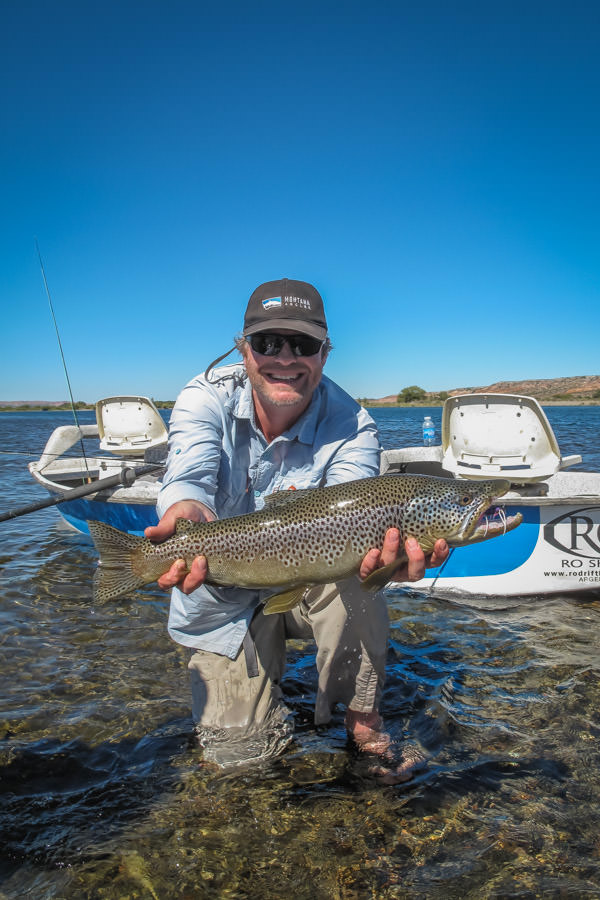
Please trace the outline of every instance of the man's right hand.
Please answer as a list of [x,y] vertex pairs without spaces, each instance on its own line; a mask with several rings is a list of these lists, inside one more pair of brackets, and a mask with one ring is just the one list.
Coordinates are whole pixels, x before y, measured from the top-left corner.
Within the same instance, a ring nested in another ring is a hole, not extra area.
[[[149,526],[144,533],[147,538],[158,543],[165,541],[175,533],[177,519],[183,518],[196,522],[204,522],[213,521],[216,517],[210,509],[198,501],[192,500],[184,500],[176,503],[169,507],[156,526]],[[174,586],[178,586],[185,594],[190,593],[203,583],[207,574],[207,565],[205,557],[201,556],[194,559],[189,571],[184,559],[177,559],[168,571],[159,578],[157,584],[164,590],[169,590]]]

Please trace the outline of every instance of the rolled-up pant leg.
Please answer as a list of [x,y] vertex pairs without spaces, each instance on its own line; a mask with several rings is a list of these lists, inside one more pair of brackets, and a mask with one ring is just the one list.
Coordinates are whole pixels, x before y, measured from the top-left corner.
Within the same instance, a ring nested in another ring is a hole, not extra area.
[[280,683],[285,667],[285,631],[283,617],[278,615],[266,616],[260,611],[255,614],[250,627],[252,659],[242,647],[234,660],[222,655],[200,650],[193,651],[188,666],[191,674],[192,696],[192,712],[198,740],[204,749],[204,756],[222,765],[233,764],[275,755],[289,743],[293,729],[288,710],[283,703]]
[[358,712],[370,712],[379,708],[385,677],[389,624],[387,605],[382,594],[371,594],[362,589],[357,578],[353,577],[343,581],[313,588],[306,592],[302,604],[286,615],[286,633],[289,637],[313,635],[317,645],[316,663],[319,677],[315,711],[315,724],[322,724],[330,721],[332,708],[339,702]]
[[300,606],[288,613],[265,616],[259,609],[249,626],[256,653],[257,673],[249,677],[247,656],[242,647],[235,660],[202,650],[193,652],[189,665],[192,681],[193,716],[199,741],[205,749],[205,756],[223,764],[273,755],[289,742],[291,730],[287,709],[283,703],[280,684],[285,668],[287,638],[314,638],[317,645],[318,686],[315,707],[315,724],[322,724],[330,721],[332,708],[339,702],[356,711],[369,712],[378,709],[384,684],[389,622],[386,603],[381,594],[373,595],[362,590],[356,578],[308,589]]

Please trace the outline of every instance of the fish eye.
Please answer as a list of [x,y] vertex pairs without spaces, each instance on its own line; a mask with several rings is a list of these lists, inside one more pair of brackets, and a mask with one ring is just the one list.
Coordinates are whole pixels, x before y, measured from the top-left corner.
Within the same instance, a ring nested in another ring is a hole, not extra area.
[[471,498],[469,495],[465,494],[459,498],[459,503],[464,506],[466,506],[471,502]]

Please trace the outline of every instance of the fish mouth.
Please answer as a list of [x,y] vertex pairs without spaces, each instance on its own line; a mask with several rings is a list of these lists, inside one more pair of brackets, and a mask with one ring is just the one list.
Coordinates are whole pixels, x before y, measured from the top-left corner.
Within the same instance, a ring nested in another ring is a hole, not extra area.
[[506,533],[517,527],[522,521],[522,514],[507,515],[503,507],[494,504],[497,500],[510,490],[510,482],[502,478],[487,482],[485,492],[481,499],[481,504],[464,523],[458,534],[453,537],[449,542],[453,546],[463,546],[476,542],[480,542]]
[[505,534],[513,530],[521,524],[523,517],[520,512],[511,515],[507,515],[503,507],[499,506],[492,507],[487,509],[479,518],[469,539],[469,543],[480,542],[501,535]]

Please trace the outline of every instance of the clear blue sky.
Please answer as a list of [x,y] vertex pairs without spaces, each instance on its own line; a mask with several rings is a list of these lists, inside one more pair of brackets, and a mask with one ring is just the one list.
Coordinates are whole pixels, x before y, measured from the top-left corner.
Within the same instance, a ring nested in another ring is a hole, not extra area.
[[334,350],[326,371],[355,396],[381,396],[415,383],[430,391],[506,380],[600,373],[600,4],[591,2],[397,2],[209,3],[168,0],[86,2],[5,0],[0,11],[0,184],[0,293],[2,308],[0,399],[62,399],[68,395],[34,244],[39,241],[76,399],[91,401],[110,394],[137,393],[167,399],[229,346],[240,327],[248,296],[259,282],[284,276],[312,281],[325,298]]

